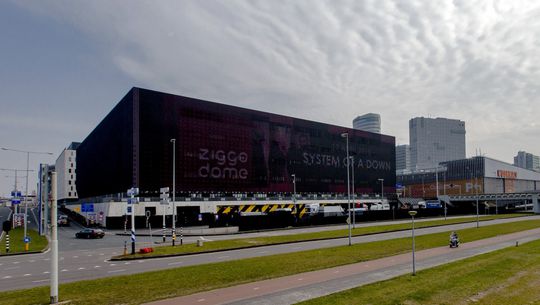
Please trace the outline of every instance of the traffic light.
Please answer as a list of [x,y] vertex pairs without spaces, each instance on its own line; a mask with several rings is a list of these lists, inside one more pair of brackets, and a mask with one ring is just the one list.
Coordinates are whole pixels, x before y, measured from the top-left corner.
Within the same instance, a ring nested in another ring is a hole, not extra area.
[[12,224],[10,220],[7,220],[3,222],[2,227],[3,231],[7,232],[6,233],[10,231],[12,226]]

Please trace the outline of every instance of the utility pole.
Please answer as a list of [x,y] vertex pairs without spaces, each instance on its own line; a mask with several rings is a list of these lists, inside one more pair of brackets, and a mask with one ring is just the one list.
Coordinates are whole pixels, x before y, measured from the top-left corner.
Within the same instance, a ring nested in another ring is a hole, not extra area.
[[342,137],[346,138],[346,151],[347,181],[347,191],[348,197],[347,195],[348,207],[348,218],[349,236],[348,241],[350,247],[352,244],[351,238],[352,238],[351,216],[351,212],[350,191],[350,184],[349,165],[350,161],[349,156],[349,134],[347,133],[342,133],[341,136]]
[[50,304],[54,304],[58,303],[58,252],[57,223],[57,179],[56,172],[51,172],[51,234],[51,272],[50,295]]
[[175,196],[175,185],[176,187],[175,178],[176,167],[175,164],[175,147],[176,139],[174,138],[169,140],[172,144],[173,151],[173,155],[172,176],[173,174],[172,197],[173,201],[172,205],[173,209],[172,218],[172,246],[175,246],[176,234],[176,217]]
[[133,188],[127,190],[127,195],[130,196],[128,204],[128,212],[131,212],[131,255],[135,254],[136,239],[135,230],[135,205],[138,201],[138,197],[134,197],[139,194],[139,189],[135,187],[131,187]]
[[353,224],[353,229],[355,229],[355,218],[356,210],[355,191],[355,181],[354,166],[355,168],[354,161],[354,156],[350,156],[351,160],[352,178],[352,204],[353,210],[352,214]]

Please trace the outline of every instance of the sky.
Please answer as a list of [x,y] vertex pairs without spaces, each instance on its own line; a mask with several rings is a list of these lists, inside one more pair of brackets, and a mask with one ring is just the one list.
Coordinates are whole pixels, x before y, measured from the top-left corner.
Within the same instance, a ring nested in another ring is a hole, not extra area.
[[[62,150],[73,141],[82,141],[127,92],[134,86],[348,127],[357,115],[373,112],[381,114],[382,133],[395,136],[397,144],[408,144],[408,120],[414,117],[441,117],[464,120],[466,124],[467,157],[481,154],[510,163],[520,149],[540,155],[540,51],[540,1],[439,0],[359,0],[173,1],[42,1],[0,1],[0,147],[51,153],[30,155],[29,191],[36,189],[38,163],[53,163]],[[26,169],[26,154],[0,150],[0,168]],[[11,171],[0,171],[0,196],[7,196],[16,181]],[[25,190],[25,177],[18,179],[19,189]]]

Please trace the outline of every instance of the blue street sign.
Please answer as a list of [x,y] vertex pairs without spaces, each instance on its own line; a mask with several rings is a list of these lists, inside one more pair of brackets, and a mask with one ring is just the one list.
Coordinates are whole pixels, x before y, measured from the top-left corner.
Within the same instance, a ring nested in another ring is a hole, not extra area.
[[26,237],[23,239],[24,243],[29,243],[31,240],[31,238],[27,236],[28,237]]
[[127,214],[130,215],[131,215],[132,208],[133,207],[129,206],[127,208]]
[[12,197],[20,197],[22,196],[21,192],[17,191],[12,191],[11,194]]
[[81,206],[81,212],[94,212],[94,204],[92,203],[82,203]]
[[396,188],[401,189],[399,188],[403,188],[403,185],[398,183],[396,183]]
[[11,199],[11,203],[14,204],[20,204],[21,202],[21,200],[19,199]]

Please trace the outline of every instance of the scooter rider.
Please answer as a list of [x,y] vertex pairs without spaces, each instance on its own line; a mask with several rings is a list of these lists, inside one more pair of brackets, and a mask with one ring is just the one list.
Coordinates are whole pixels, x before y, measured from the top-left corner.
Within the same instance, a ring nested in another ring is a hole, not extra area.
[[457,233],[455,231],[451,231],[453,232],[450,235],[450,244],[453,246],[457,246],[459,242],[459,239]]

